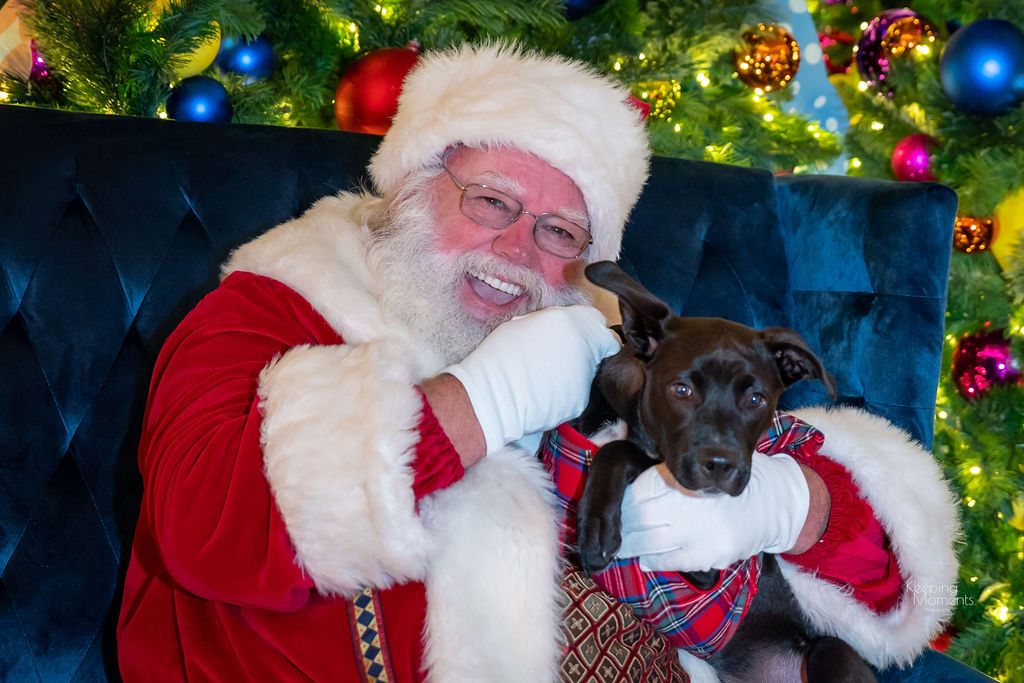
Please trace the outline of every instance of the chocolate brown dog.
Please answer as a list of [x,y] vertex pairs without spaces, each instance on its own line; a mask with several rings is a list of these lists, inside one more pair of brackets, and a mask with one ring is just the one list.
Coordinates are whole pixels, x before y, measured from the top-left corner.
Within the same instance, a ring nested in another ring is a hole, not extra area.
[[[801,379],[820,379],[834,399],[835,382],[799,334],[787,328],[754,329],[718,318],[685,318],[673,315],[669,307],[611,262],[591,263],[584,272],[590,281],[618,295],[622,321],[623,349],[600,365],[591,393],[590,403],[576,425],[583,434],[592,434],[608,422],[622,418],[628,427],[628,438],[605,443],[594,457],[579,508],[578,531],[580,562],[589,573],[606,567],[621,543],[621,504],[626,487],[647,468],[661,461],[684,488],[738,496],[748,483],[755,444],[769,426],[780,394]],[[756,598],[732,640],[709,661],[725,680],[799,680],[803,669],[809,681],[874,681],[871,671],[850,646],[835,637],[813,637],[773,556],[765,555]],[[718,571],[686,573],[686,579],[699,588],[708,589],[717,581]]]

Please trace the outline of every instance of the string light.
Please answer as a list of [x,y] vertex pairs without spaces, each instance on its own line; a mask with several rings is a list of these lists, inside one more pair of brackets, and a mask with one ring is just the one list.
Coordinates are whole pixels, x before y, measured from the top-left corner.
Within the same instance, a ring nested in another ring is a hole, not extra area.
[[5,91],[0,91],[0,102],[4,101],[8,101],[9,97],[9,94]]
[[705,72],[698,72],[695,78],[701,87],[705,88],[709,87],[711,82],[708,76]]
[[975,475],[976,475],[980,474],[981,470],[980,466],[975,465],[970,468],[969,469],[970,474]]
[[863,92],[867,91],[869,87],[870,87],[868,82],[864,81],[859,81],[858,85],[857,87],[859,91]]
[[965,498],[967,507],[972,508],[976,505],[976,501],[972,498]]
[[614,64],[613,67],[615,71],[620,71],[622,66],[621,61],[617,60]]
[[343,45],[349,45],[354,51],[358,52],[360,48],[359,45],[359,32],[357,24],[351,21],[339,21],[335,23],[335,28]]
[[673,129],[675,133],[677,133],[681,132],[681,125],[677,123],[678,124],[675,124]]
[[773,114],[769,112],[770,113],[765,113],[763,117],[764,121],[768,122],[772,122],[774,120],[774,116]]
[[943,420],[944,420],[948,418],[948,413],[944,410],[940,410],[938,413],[938,417]]
[[862,166],[862,162],[859,158],[855,157],[854,157],[850,159],[850,166],[853,168],[859,168]]
[[884,123],[877,121],[873,121],[870,125],[871,130],[879,131],[883,130],[885,127]]

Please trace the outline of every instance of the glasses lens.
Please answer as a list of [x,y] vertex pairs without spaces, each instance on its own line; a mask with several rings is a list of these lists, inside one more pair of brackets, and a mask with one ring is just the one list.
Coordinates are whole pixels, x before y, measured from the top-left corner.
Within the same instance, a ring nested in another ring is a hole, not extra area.
[[574,258],[581,254],[590,242],[590,233],[582,226],[555,215],[549,214],[542,214],[538,219],[535,226],[535,238],[538,246],[552,254],[568,258]]
[[517,200],[503,193],[481,185],[471,184],[466,188],[462,201],[462,211],[467,217],[481,225],[492,228],[503,228],[508,226],[521,214],[522,206]]

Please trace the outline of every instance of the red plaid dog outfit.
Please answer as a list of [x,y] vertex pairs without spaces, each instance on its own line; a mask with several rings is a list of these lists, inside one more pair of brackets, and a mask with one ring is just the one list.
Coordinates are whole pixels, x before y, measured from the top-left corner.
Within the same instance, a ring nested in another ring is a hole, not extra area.
[[[708,657],[725,645],[736,631],[756,592],[760,566],[759,556],[733,564],[721,572],[713,588],[702,591],[690,585],[679,572],[651,572],[640,569],[638,558],[616,559],[604,570],[594,575],[593,579],[601,588],[632,608],[639,618],[648,623],[674,646],[701,657]],[[542,445],[541,456],[555,483],[557,497],[563,509],[562,538],[567,545],[575,545],[577,507],[585,486],[587,470],[598,447],[569,426],[563,425],[547,435]],[[799,460],[817,454],[824,437],[818,430],[790,415],[776,413],[768,430],[757,445],[757,450],[768,455],[785,453]]]

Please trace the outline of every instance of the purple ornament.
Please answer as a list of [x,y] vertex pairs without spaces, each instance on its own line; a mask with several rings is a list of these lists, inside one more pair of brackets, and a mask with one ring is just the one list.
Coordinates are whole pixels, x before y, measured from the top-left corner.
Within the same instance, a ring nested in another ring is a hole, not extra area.
[[931,171],[932,154],[936,144],[933,138],[925,134],[918,133],[907,136],[898,142],[894,148],[891,159],[891,167],[896,178],[902,181],[932,181],[937,180]]
[[[896,20],[908,17],[918,17],[917,13],[907,8],[895,8],[884,11],[871,20],[858,41],[856,48],[856,62],[861,78],[876,90],[883,90],[883,85],[886,78],[891,69],[889,58],[882,46],[882,41],[890,25]],[[887,95],[892,96],[892,89],[884,89]]]
[[30,80],[37,80],[45,78],[49,75],[48,68],[43,58],[37,49],[36,42],[33,38],[30,43],[31,51],[31,65]]
[[1021,373],[1017,360],[1012,356],[1009,339],[1003,336],[1003,330],[992,330],[988,331],[984,329],[974,334],[967,334],[962,337],[953,355],[953,377],[960,393],[966,400],[976,400],[986,395],[992,386],[1017,384],[1021,384]]

